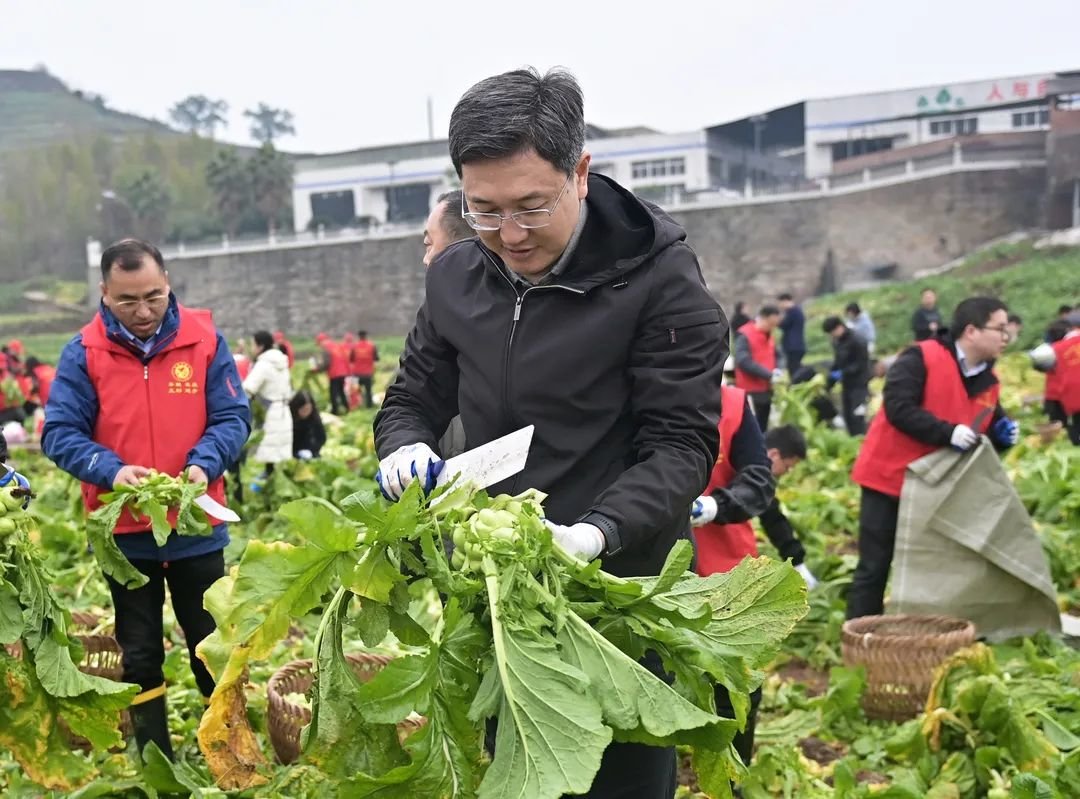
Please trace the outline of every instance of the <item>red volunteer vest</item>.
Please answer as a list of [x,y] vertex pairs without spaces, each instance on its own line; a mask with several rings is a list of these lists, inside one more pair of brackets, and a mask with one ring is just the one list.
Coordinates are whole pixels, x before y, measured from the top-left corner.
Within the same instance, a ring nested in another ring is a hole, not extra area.
[[349,362],[350,346],[342,342],[332,341],[325,341],[322,346],[328,354],[329,360],[327,371],[328,377],[332,379],[346,377],[350,374],[350,366]]
[[[753,320],[742,326],[737,332],[744,335],[749,343],[752,359],[771,371],[776,368],[776,356],[775,341],[771,335],[760,330]],[[758,393],[770,390],[771,384],[770,380],[761,378],[744,372],[736,366],[735,374],[736,380],[736,387],[748,392]]]
[[[751,521],[730,524],[707,524],[695,529],[697,573],[702,576],[725,572],[733,568],[747,556],[756,557],[758,553],[755,536]],[[721,442],[719,458],[713,468],[705,495],[730,484],[736,473],[730,462],[732,441],[743,421],[747,406],[746,392],[741,389],[723,386],[721,391],[722,411],[719,427]]]
[[[946,346],[934,339],[916,343],[922,352],[927,374],[921,407],[948,423],[972,426],[977,416],[983,416],[975,431],[981,434],[988,430],[1000,393],[1000,385],[996,383],[984,392],[974,397],[968,397],[957,362]],[[874,417],[853,468],[852,479],[861,486],[895,497],[900,497],[907,465],[934,451],[936,447],[916,440],[894,427],[881,409]],[[991,413],[982,413],[989,408]]]
[[[1056,364],[1052,372],[1047,375],[1047,389],[1046,398],[1058,400],[1068,415],[1080,413],[1080,335],[1071,335],[1056,342],[1052,345],[1056,354]],[[1051,397],[1051,377],[1056,394]]]
[[352,358],[353,374],[362,377],[369,377],[373,375],[375,360],[374,361],[375,348],[373,342],[367,340],[357,342],[353,345],[352,352]]
[[[216,331],[209,311],[181,308],[179,310],[179,326],[173,341],[145,365],[125,347],[108,339],[100,313],[82,329],[82,342],[86,350],[88,376],[96,392],[99,406],[92,440],[115,451],[124,463],[141,465],[176,476],[186,467],[188,453],[204,435],[207,421],[206,398],[208,368],[216,353]],[[148,517],[136,518],[125,510],[115,529],[116,533],[144,532],[151,527]],[[92,511],[101,505],[99,495],[112,490],[83,482],[82,493],[87,510]],[[222,505],[226,504],[223,478],[210,483],[207,493]],[[176,511],[169,511],[169,521],[175,526]],[[211,518],[212,525],[221,521]]]
[[39,401],[42,406],[47,404],[51,387],[55,374],[55,368],[47,364],[42,364],[34,368],[34,376],[37,380]]
[[15,379],[23,398],[28,401],[32,400],[34,395],[33,384],[33,380],[30,375],[22,374],[16,376]]

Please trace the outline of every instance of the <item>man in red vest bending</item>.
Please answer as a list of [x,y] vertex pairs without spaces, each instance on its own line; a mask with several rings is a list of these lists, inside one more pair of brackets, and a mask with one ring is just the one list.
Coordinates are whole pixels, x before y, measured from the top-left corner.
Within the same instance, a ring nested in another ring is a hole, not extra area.
[[1053,354],[1052,361],[1046,376],[1045,400],[1055,410],[1050,419],[1061,421],[1067,428],[1070,440],[1075,445],[1080,446],[1080,311],[1073,311],[1060,322],[1065,334],[1048,345]]
[[761,432],[767,430],[772,401],[772,383],[782,374],[777,367],[776,346],[772,333],[780,323],[781,313],[778,307],[771,305],[764,305],[754,320],[745,324],[736,331],[734,350],[736,386],[749,394]]
[[[82,481],[82,495],[88,512],[100,506],[99,495],[121,485],[138,485],[152,470],[209,483],[207,495],[225,505],[223,473],[237,459],[250,431],[250,411],[231,352],[207,311],[183,308],[171,293],[161,253],[150,243],[127,238],[107,248],[101,257],[102,299],[97,315],[64,347],[50,392],[41,444],[44,453],[65,471]],[[115,609],[116,636],[123,652],[123,680],[142,687],[130,710],[139,752],[151,740],[171,758],[165,699],[162,606],[167,582],[177,620],[183,629],[197,685],[206,698],[213,692],[214,680],[195,654],[195,646],[215,629],[213,618],[203,607],[203,593],[224,574],[223,551],[229,540],[226,525],[215,519],[211,536],[177,536],[174,530],[163,547],[156,546],[149,519],[125,513],[115,527],[116,543],[131,564],[150,579],[143,587],[130,590],[107,577]]]
[[373,407],[372,386],[376,360],[378,360],[378,354],[374,343],[368,339],[366,331],[361,330],[357,332],[358,339],[352,346],[352,370],[365,394],[365,403],[367,408]]
[[1004,414],[998,401],[1000,386],[992,364],[1009,343],[1007,306],[997,298],[975,297],[964,300],[956,308],[949,333],[921,341],[900,354],[887,374],[882,411],[874,417],[853,469],[852,479],[862,487],[859,539],[859,560],[848,597],[847,618],[882,614],[884,595],[894,551],[900,497],[907,465],[946,445],[964,452],[974,447],[985,433],[999,449],[1014,445],[1019,437],[1018,425]]

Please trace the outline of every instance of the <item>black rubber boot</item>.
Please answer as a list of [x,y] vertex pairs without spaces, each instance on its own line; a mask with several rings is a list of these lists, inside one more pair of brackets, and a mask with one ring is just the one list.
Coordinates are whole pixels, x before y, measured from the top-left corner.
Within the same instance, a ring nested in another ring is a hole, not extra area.
[[149,742],[154,742],[162,752],[170,761],[174,759],[174,755],[169,735],[166,700],[165,696],[159,696],[145,702],[131,706],[129,710],[131,716],[135,739],[140,758],[144,749]]

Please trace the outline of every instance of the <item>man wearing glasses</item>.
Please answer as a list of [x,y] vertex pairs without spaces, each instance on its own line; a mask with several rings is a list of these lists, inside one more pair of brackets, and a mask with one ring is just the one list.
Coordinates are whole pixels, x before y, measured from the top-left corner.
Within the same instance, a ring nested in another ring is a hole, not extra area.
[[[517,70],[480,81],[463,95],[450,119],[449,148],[464,191],[460,211],[478,236],[449,245],[426,275],[426,298],[404,348],[399,372],[375,421],[376,445],[382,458],[378,478],[385,495],[395,500],[414,478],[430,490],[442,463],[435,449],[451,418],[460,412],[469,449],[532,423],[536,428],[525,470],[488,490],[492,493],[515,493],[532,486],[548,494],[545,508],[554,538],[564,549],[586,559],[602,557],[605,569],[620,575],[656,575],[675,541],[690,537],[687,508],[706,486],[719,444],[720,390],[728,337],[726,318],[705,285],[683,230],[664,213],[604,176],[589,174],[590,155],[584,151],[583,97],[575,78],[564,71]],[[675,788],[675,750],[616,743],[609,748],[588,797],[671,798]]]
[[[181,307],[171,292],[161,253],[150,243],[128,238],[110,246],[101,256],[102,298],[97,315],[63,350],[50,393],[42,439],[42,451],[62,469],[82,481],[82,495],[88,512],[100,506],[100,495],[120,485],[136,485],[154,470],[208,483],[207,494],[222,505],[226,503],[222,474],[238,457],[250,430],[249,406],[225,339],[215,328],[208,312]],[[167,581],[176,617],[184,632],[197,685],[205,697],[213,693],[214,681],[195,653],[195,646],[214,630],[214,620],[203,607],[203,593],[224,574],[223,550],[229,539],[225,523],[215,519],[211,536],[178,537],[174,531],[163,547],[157,547],[147,518],[124,513],[115,527],[116,544],[136,568],[150,579],[142,588],[130,589],[107,577],[115,608],[116,636],[123,652],[123,679],[142,688],[130,709],[139,753],[152,740],[167,756],[172,757],[165,700],[162,610]]]
[[1009,342],[1007,306],[995,297],[972,297],[957,305],[949,332],[915,344],[899,355],[887,374],[882,410],[874,417],[853,469],[852,479],[862,487],[859,539],[859,559],[848,596],[847,618],[883,613],[883,600],[894,551],[900,497],[907,465],[946,445],[965,452],[976,446],[984,432],[1000,450],[1014,445],[1018,439],[1019,425],[1005,415],[998,401],[1000,384],[992,366]]

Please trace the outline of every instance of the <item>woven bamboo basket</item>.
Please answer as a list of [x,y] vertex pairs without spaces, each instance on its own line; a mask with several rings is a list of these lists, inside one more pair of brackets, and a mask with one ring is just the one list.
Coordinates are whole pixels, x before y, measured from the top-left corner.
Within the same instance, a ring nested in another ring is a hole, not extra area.
[[931,685],[935,668],[954,652],[973,643],[975,639],[975,626],[966,620],[945,616],[894,615],[861,617],[847,621],[842,628],[842,652],[845,666],[865,666],[867,684],[861,705],[868,718],[899,721],[911,718],[923,710]]
[[1042,444],[1050,444],[1060,435],[1064,428],[1063,424],[1059,421],[1053,421],[1053,422],[1037,424],[1035,429],[1040,438]]
[[[280,763],[287,765],[296,761],[300,753],[300,736],[302,728],[311,721],[311,709],[286,699],[289,694],[308,694],[313,684],[312,662],[309,658],[290,662],[277,670],[267,683],[268,715],[267,720],[270,737],[275,753]],[[368,653],[356,653],[347,655],[354,672],[361,681],[367,682],[384,666],[391,661],[391,657]],[[425,723],[425,719],[419,717],[415,719],[407,719],[398,724],[399,739],[403,739]]]

